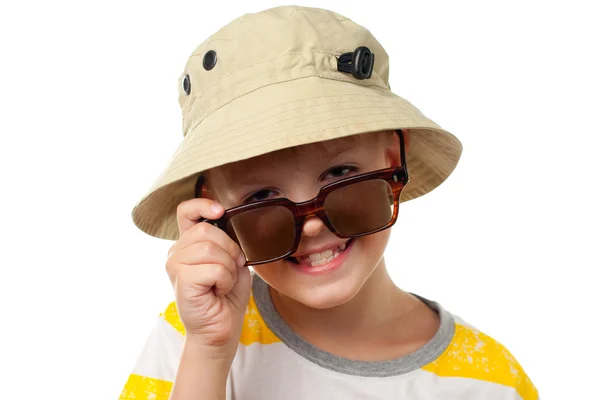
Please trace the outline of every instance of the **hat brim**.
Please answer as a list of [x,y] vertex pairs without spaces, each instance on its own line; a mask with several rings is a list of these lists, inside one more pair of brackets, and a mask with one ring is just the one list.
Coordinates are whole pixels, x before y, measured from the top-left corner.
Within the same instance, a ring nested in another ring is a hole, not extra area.
[[179,235],[176,214],[178,204],[194,197],[195,181],[200,173],[214,167],[250,158],[285,148],[352,135],[383,130],[410,129],[410,146],[406,154],[410,182],[403,191],[401,201],[406,201],[422,196],[439,186],[454,171],[462,151],[462,145],[457,138],[426,117],[415,107],[406,100],[389,91],[376,86],[370,86],[314,77],[308,77],[266,86],[239,97],[213,112],[189,131],[172,157],[167,167],[155,181],[147,193],[133,208],[132,219],[137,227],[151,236],[177,241]]

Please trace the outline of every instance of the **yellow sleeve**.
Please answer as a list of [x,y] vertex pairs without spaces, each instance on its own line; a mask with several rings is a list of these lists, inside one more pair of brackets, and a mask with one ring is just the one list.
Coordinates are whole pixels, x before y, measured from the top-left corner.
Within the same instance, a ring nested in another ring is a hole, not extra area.
[[168,400],[174,382],[182,348],[185,332],[177,312],[176,303],[172,302],[158,317],[154,326],[144,345],[135,365],[125,384],[121,394],[119,400],[131,399],[140,400],[152,399],[157,400]]

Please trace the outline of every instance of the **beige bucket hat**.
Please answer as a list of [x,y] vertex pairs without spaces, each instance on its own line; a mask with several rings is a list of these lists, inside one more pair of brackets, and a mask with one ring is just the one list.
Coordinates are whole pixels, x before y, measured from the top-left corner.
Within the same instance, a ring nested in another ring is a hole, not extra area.
[[190,56],[179,80],[179,102],[182,109],[184,138],[165,169],[133,209],[132,216],[135,225],[147,234],[160,238],[177,240],[179,236],[176,214],[178,204],[193,197],[197,177],[208,169],[285,148],[352,135],[381,130],[410,129],[410,147],[407,153],[407,166],[411,180],[404,190],[401,200],[407,201],[426,194],[441,184],[453,171],[461,155],[462,145],[458,139],[426,117],[408,101],[391,92],[388,81],[389,63],[387,52],[368,30],[342,15],[323,9],[294,6],[283,6],[241,16],[222,28],[197,47]]

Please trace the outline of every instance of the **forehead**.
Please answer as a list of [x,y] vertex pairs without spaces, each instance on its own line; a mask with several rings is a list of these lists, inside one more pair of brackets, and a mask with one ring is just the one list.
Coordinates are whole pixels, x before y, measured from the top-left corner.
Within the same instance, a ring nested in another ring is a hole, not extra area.
[[279,170],[294,167],[298,169],[318,163],[330,161],[340,154],[357,154],[363,152],[367,152],[380,142],[378,132],[359,135],[355,135],[288,148],[217,167],[205,172],[207,183],[219,181],[226,181],[231,182],[242,176],[244,180],[271,175]]

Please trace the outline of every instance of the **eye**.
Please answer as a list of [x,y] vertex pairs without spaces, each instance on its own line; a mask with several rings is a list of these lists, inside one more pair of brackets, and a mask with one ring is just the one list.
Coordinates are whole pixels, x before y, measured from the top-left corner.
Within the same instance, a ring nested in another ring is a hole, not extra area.
[[274,192],[274,191],[267,189],[263,189],[251,195],[244,200],[244,203],[250,203],[265,200],[269,198]]
[[330,175],[334,178],[340,178],[350,174],[350,173],[358,171],[358,168],[353,166],[347,165],[343,165],[331,169],[326,173],[326,177]]

